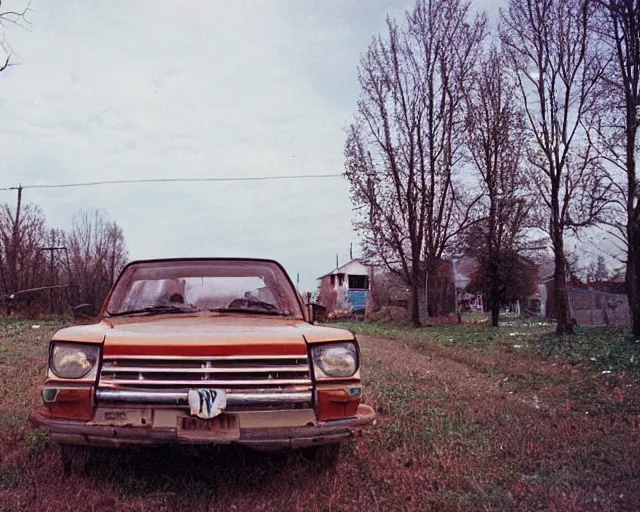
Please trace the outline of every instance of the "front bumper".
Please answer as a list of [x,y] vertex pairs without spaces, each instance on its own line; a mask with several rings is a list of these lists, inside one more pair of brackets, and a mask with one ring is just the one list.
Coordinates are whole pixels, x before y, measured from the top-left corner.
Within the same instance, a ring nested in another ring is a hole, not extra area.
[[[355,417],[303,425],[259,427],[260,420],[243,429],[241,424],[239,439],[228,441],[204,437],[197,439],[182,437],[176,427],[158,426],[153,425],[141,426],[96,424],[92,422],[53,418],[45,407],[34,412],[30,418],[32,423],[48,431],[53,441],[70,444],[105,446],[119,446],[135,444],[147,445],[180,443],[189,444],[238,444],[259,449],[272,449],[301,448],[319,445],[337,443],[352,437],[354,429],[361,428],[371,424],[377,416],[372,408],[360,403]],[[277,419],[281,411],[264,411],[264,424],[280,424],[283,422],[270,420]]]

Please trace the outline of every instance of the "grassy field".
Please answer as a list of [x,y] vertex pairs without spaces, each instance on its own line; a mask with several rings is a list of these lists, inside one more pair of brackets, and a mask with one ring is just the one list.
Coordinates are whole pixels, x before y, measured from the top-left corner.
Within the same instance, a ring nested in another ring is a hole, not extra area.
[[32,321],[2,321],[0,325],[0,510],[159,510],[163,511],[292,510],[328,511],[395,510],[640,510],[640,346],[623,331],[610,329],[581,329],[575,337],[561,339],[551,334],[552,326],[531,322],[515,322],[497,329],[481,325],[443,326],[416,330],[363,323],[340,324],[357,332],[361,342],[365,400],[380,412],[377,424],[344,447],[336,471],[324,472],[294,453],[264,455],[237,448],[190,450],[175,448],[94,452],[86,474],[64,478],[57,450],[42,433],[27,427],[27,414],[40,404],[37,388],[45,373],[47,343],[58,324]]

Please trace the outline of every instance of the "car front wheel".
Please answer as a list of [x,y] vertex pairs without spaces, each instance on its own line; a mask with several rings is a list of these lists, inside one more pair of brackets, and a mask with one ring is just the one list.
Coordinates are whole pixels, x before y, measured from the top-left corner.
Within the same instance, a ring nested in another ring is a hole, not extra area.
[[311,447],[306,449],[304,452],[306,458],[312,461],[321,469],[334,469],[339,458],[341,443],[333,443],[335,444],[330,444]]
[[91,452],[89,447],[64,444],[60,444],[60,453],[64,476],[69,477],[73,474],[86,475],[89,463]]

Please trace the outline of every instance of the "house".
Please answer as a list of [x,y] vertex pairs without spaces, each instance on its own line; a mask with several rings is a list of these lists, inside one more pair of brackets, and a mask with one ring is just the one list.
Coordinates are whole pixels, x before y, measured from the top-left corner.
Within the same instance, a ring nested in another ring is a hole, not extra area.
[[533,317],[548,318],[551,306],[549,302],[553,300],[550,294],[550,289],[548,285],[549,280],[552,280],[554,271],[555,264],[553,259],[543,255],[538,255],[535,261],[537,267],[538,283],[534,294],[524,299],[522,306],[522,312],[524,316]]
[[[575,319],[578,325],[630,325],[629,309],[624,282],[606,281],[587,283],[574,279],[567,282],[566,287],[570,316]],[[553,277],[554,269],[554,261],[549,258],[540,258],[536,261],[539,279],[534,293],[508,306],[507,311],[526,316],[532,316],[550,319],[555,319],[557,315],[557,308],[554,294],[555,282]],[[459,290],[468,284],[468,276],[472,276],[478,269],[477,260],[464,257],[458,262],[456,272],[456,285]],[[458,298],[462,310],[474,308],[472,297],[465,291],[459,292]],[[482,309],[482,302],[478,303]]]
[[317,279],[320,281],[319,303],[326,307],[329,312],[336,310],[350,311],[356,313],[364,313],[367,305],[371,288],[370,276],[371,272],[371,267],[363,263],[360,259],[356,258]]
[[458,305],[460,311],[483,311],[484,306],[482,292],[471,293],[466,290],[467,286],[471,283],[472,277],[478,270],[479,267],[477,258],[464,255],[456,261],[456,264],[451,271],[455,273],[454,277],[455,286],[457,291]]
[[548,308],[547,287],[545,283],[540,283],[536,286],[536,290],[534,294],[524,299],[521,312],[524,316],[531,317],[545,317]]

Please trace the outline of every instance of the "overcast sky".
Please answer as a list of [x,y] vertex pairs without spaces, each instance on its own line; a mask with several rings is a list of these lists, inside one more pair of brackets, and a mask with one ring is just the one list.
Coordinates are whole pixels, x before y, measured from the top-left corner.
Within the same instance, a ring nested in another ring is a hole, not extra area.
[[[60,1],[33,0],[31,33],[10,27],[6,37],[16,53],[14,65],[0,75],[0,187],[102,180],[189,177],[225,177],[343,173],[343,130],[352,117],[358,95],[357,64],[373,36],[383,29],[386,14],[398,17],[414,2],[404,0],[266,1]],[[318,180],[236,183],[113,185],[89,188],[25,190],[24,199],[41,205],[51,227],[69,229],[74,213],[87,208],[98,208],[123,227],[132,259],[184,256],[246,256],[275,258],[284,264],[294,280],[299,271],[302,290],[316,289],[315,278],[333,269],[337,252],[342,264],[348,260],[350,243],[358,240],[351,227],[352,215],[348,183],[343,178]],[[502,0],[477,2],[494,17]],[[15,192],[0,192],[0,201],[15,201]],[[3,2],[3,8],[20,8],[24,1]]]

